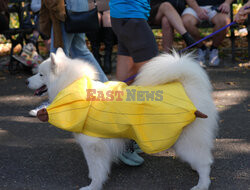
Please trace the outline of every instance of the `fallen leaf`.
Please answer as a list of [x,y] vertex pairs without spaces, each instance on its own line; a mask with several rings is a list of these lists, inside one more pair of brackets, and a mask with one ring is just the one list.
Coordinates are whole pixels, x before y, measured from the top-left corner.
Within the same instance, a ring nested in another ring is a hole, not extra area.
[[242,67],[250,69],[250,63],[241,63],[240,62],[239,67]]
[[226,82],[226,84],[233,86],[237,85],[236,84],[235,82]]
[[220,105],[216,106],[219,108],[224,108],[226,106]]

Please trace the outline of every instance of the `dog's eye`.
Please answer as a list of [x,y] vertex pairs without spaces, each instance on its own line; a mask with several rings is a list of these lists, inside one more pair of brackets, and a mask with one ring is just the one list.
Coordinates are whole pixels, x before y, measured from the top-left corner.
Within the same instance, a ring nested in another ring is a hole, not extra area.
[[41,78],[43,75],[44,74],[40,74]]

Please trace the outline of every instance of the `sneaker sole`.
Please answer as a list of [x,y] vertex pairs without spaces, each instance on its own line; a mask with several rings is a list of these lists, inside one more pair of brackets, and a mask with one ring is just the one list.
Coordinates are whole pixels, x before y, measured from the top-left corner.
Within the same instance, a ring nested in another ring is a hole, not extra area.
[[122,155],[120,155],[119,158],[121,161],[127,165],[132,166],[138,166],[142,165],[144,161],[143,159],[143,162],[139,162],[129,159],[126,157]]

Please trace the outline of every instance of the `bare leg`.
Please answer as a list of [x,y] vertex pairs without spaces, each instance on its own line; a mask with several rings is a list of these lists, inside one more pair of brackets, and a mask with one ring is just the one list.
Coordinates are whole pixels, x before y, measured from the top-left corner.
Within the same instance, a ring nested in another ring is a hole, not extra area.
[[[193,15],[187,14],[186,14],[182,16],[182,18],[184,25],[187,30],[196,41],[200,40],[201,38],[199,30],[197,26],[198,22],[199,23],[198,19],[196,19]],[[202,42],[197,45],[199,47],[200,47],[204,44]]]
[[133,70],[134,65],[132,57],[128,56],[118,55],[117,58],[116,75],[117,80],[123,81],[128,78],[128,77],[133,74],[131,74],[130,71]]
[[[214,31],[216,31],[230,23],[230,19],[229,19],[228,15],[220,13],[216,14],[211,20],[211,22],[215,25],[214,27]],[[227,30],[224,30],[220,32],[213,37],[213,45],[214,47],[218,47],[223,40],[224,40],[225,36],[226,36]]]
[[163,17],[165,16],[168,20],[171,25],[182,35],[187,32],[183,24],[182,20],[180,16],[173,6],[168,2],[165,2],[160,5],[159,9],[155,18],[155,21],[159,23],[161,22],[162,18]]
[[118,55],[117,58],[117,63],[116,76],[117,80],[123,81],[132,76],[136,74],[142,65],[146,63],[148,61],[136,63],[135,64],[131,56]]
[[170,49],[172,48],[174,36],[174,30],[172,26],[169,22],[167,18],[168,17],[163,16],[161,21],[162,23],[161,22],[162,30],[162,42],[163,50],[168,53],[169,53]]
[[103,27],[111,27],[110,11],[111,10],[106,10],[108,11],[104,11],[103,14],[102,20],[103,24]]

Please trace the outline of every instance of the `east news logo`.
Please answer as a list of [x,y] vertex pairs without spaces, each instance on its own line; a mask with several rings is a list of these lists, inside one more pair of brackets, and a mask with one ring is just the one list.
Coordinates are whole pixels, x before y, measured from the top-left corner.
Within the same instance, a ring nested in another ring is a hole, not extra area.
[[115,91],[111,90],[105,91],[98,91],[95,89],[86,89],[87,95],[86,101],[87,100],[88,101],[162,101],[163,99],[163,90],[151,91],[139,91],[135,89],[126,89],[126,93],[125,91]]

